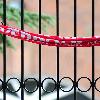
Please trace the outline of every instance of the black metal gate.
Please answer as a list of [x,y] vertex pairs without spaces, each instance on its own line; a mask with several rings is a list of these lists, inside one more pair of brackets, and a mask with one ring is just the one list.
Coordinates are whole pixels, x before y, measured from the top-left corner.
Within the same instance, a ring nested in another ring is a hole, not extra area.
[[[2,84],[3,82],[2,86],[3,92],[3,100],[7,100],[6,95],[7,84],[6,77],[6,37],[4,34],[3,39],[3,79]],[[25,89],[24,74],[25,74],[24,71],[24,41],[21,40],[21,80],[20,84],[21,94],[21,100],[24,100],[24,87]],[[78,87],[77,74],[77,49],[78,48],[74,47],[74,66],[73,64],[74,68],[74,79],[73,81],[70,77],[66,77],[72,80],[73,84],[73,86],[70,91],[62,91],[65,92],[70,92],[73,88],[74,90],[74,100],[77,100],[77,95],[76,91]],[[90,83],[91,83],[92,93],[92,100],[95,100],[95,88],[97,91],[96,85],[95,87],[96,83],[96,82],[98,79],[95,80],[94,78],[95,74],[95,67],[94,65],[95,61],[94,63],[95,57],[94,59],[95,54],[94,56],[95,49],[96,48],[92,47],[92,60],[91,58],[92,62],[92,80],[89,79]],[[57,61],[56,59],[57,64],[56,69],[57,67],[57,80],[53,80],[55,81],[55,88],[57,91],[57,100],[59,100],[59,95],[60,83],[59,74],[60,76],[59,69],[59,47],[57,47]],[[43,81],[41,79],[41,45],[39,45],[39,81],[35,80],[37,81],[37,88],[39,88],[39,100],[41,100],[41,90],[43,86]],[[77,37],[77,0],[74,0],[74,18],[73,16],[74,20],[74,37]],[[59,0],[55,0],[56,4],[56,31],[58,37],[59,35]],[[92,23],[92,36],[94,36],[95,28],[94,30],[95,22],[94,18],[95,14],[95,2],[96,1],[92,0],[92,9],[91,7],[92,13],[92,21],[91,19]],[[21,0],[21,29],[24,30],[24,0]],[[39,34],[41,34],[41,15],[42,13],[41,8],[41,4],[42,0],[39,0]],[[6,24],[6,0],[3,0],[3,22],[5,26]],[[87,77],[83,77],[81,78],[85,78]],[[86,90],[85,92],[87,92]],[[33,97],[32,99],[34,99]]]

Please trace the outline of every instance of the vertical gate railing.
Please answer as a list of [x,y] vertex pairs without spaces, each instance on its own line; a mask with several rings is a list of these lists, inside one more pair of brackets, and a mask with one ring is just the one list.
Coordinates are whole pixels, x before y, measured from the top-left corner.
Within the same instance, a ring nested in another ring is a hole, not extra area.
[[[21,100],[24,100],[24,42],[25,41],[21,40]],[[21,29],[24,30],[24,0],[21,0]]]
[[[95,100],[95,95],[94,90],[95,92],[94,87],[94,76],[95,78],[94,74],[95,76],[94,72],[95,74],[94,66],[95,68],[94,63],[94,59],[95,61],[94,56],[94,50],[95,50],[93,46],[92,49],[92,85],[91,83],[92,87],[92,100]],[[94,30],[95,32],[94,27],[95,23],[94,22],[94,14],[95,16],[94,7],[95,3],[94,0],[92,0],[92,36],[94,36]]]
[[[3,90],[3,99],[6,100],[6,91],[7,87],[6,72],[6,37],[7,36],[3,35],[3,82],[2,86]],[[25,75],[24,70],[24,42],[25,41],[21,40],[21,80],[20,84],[21,92],[21,100],[24,100],[24,90],[25,86],[24,81],[24,73]],[[92,100],[95,100],[95,89],[97,90],[97,88],[95,88],[96,83],[96,82],[99,78],[95,80],[95,49],[93,45],[92,50],[92,79],[91,83],[92,91]],[[77,90],[78,86],[77,77],[77,49],[78,48],[74,47],[74,79],[73,83],[74,93],[74,100],[77,100]],[[39,100],[41,100],[41,90],[43,86],[41,78],[41,52],[42,48],[41,50],[41,45],[39,45],[39,80],[37,84],[37,85],[39,89]],[[55,85],[56,85],[57,93],[57,100],[59,100],[59,95],[60,83],[59,74],[60,76],[59,69],[59,47],[57,47],[57,63],[56,61],[57,65],[56,67],[57,69],[57,78],[56,82],[57,81]],[[77,0],[74,0],[74,10],[73,8],[74,12],[74,37],[77,37]],[[60,5],[59,0],[55,0],[56,4],[56,32],[57,34],[55,35],[59,36],[59,3]],[[92,36],[94,36],[95,28],[95,2],[96,1],[92,0]],[[24,0],[21,0],[21,29],[24,30]],[[39,34],[41,34],[41,13],[42,15],[41,4],[42,0],[39,0]],[[5,26],[6,24],[6,0],[3,0],[3,22]]]
[[[57,87],[57,100],[59,100],[59,47],[57,47],[57,84],[58,82]],[[59,36],[59,0],[56,0],[56,28],[57,36]]]
[[[39,45],[39,100],[41,100],[41,45]],[[41,5],[41,0],[39,0],[39,34],[41,34],[41,12],[42,14]]]
[[[3,35],[3,96],[4,100],[6,100],[6,37],[7,36]],[[3,0],[3,22],[5,26],[6,24],[6,0]]]
[[[76,90],[76,86],[77,72],[77,49],[78,48],[74,47],[74,99],[77,100]],[[77,0],[74,0],[74,36],[77,37]]]

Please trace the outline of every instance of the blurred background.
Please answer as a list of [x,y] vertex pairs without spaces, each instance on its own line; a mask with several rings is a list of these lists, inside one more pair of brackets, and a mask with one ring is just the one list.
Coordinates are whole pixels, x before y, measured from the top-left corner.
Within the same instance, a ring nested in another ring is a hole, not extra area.
[[[77,36],[81,37],[90,36],[92,35],[92,31],[91,33],[92,27],[92,8],[91,10],[92,4],[91,0],[77,0]],[[73,13],[74,15],[74,10],[73,3],[74,5],[74,0],[59,0],[60,2],[60,21],[59,19],[60,25],[60,35],[62,36],[66,36],[73,37],[74,35],[74,18]],[[20,40],[16,39],[10,38],[11,42],[14,47],[14,49],[7,47],[7,75],[10,76],[15,77],[20,77],[21,67],[21,53]],[[39,46],[31,43],[25,42],[25,77],[30,76],[34,76],[38,77],[39,69]],[[87,77],[91,79],[92,71],[92,49],[91,47],[89,48],[77,48],[77,80],[81,77]],[[42,46],[42,76],[45,77],[55,77],[56,80],[56,70],[57,72],[56,65],[57,67],[56,60],[56,47],[54,47]],[[60,48],[60,79],[63,77],[69,77],[74,78],[74,49],[72,48]],[[42,13],[46,15],[47,16],[52,16],[56,22],[56,0],[42,0]],[[95,35],[100,35],[100,10],[99,12],[100,6],[100,0],[95,0]],[[36,13],[40,12],[38,11],[39,4],[38,0],[25,0],[24,7],[27,12]],[[100,75],[100,47],[95,47],[95,78],[98,78]],[[54,21],[53,25],[55,26],[48,25],[47,29],[45,30],[43,25],[43,31],[42,29],[43,34],[54,35],[56,35],[56,25]],[[13,7],[17,9],[20,9],[20,0],[7,0],[7,4],[9,7]],[[89,81],[83,78],[80,82],[80,86],[87,88],[90,86]],[[1,78],[3,74],[3,56],[1,52],[0,54],[0,74]],[[34,29],[25,24],[25,26],[24,30],[26,31],[38,33],[38,27]],[[10,26],[19,28],[20,20],[19,23],[7,20],[7,22]],[[100,93],[96,91],[96,97],[100,97]],[[100,90],[100,83],[98,80],[97,86]],[[9,15],[8,11],[6,15]],[[20,15],[18,15],[19,17],[19,21],[20,19]],[[91,94],[91,89],[90,92]]]

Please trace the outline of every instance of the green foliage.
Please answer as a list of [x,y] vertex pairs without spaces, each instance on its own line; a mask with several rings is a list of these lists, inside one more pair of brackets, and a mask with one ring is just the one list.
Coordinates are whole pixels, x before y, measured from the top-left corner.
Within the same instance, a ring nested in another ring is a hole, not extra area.
[[[11,48],[15,48],[14,47],[12,44],[11,39],[10,41],[9,37],[6,38],[6,43],[7,47]],[[0,34],[0,52],[4,51],[3,50],[3,42],[2,44],[3,40],[3,36],[4,35]]]
[[[39,28],[39,14],[38,13],[34,13],[24,10],[24,24],[27,25],[33,29],[36,30]],[[6,10],[7,12],[7,23],[8,21],[12,21],[15,22],[20,28],[21,17],[21,13],[19,9],[12,8],[8,6],[7,6]],[[42,14],[41,18],[42,26],[42,31],[43,31],[47,32],[48,27],[53,27],[55,24],[55,17],[43,14]],[[0,2],[0,17],[3,18],[3,4],[4,3]],[[7,46],[11,48],[13,48],[13,46],[10,39],[7,37]],[[2,51],[2,45],[3,37],[0,33],[0,42],[1,40],[0,45],[0,51]],[[9,25],[8,22],[7,24]]]

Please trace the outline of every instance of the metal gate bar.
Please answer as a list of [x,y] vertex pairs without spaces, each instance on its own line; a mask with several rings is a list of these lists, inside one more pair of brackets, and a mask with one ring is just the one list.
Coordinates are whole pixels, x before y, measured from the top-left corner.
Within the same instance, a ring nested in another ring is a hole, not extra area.
[[[39,45],[39,100],[41,100],[41,45]],[[41,34],[41,12],[42,14],[41,7],[41,0],[39,0],[39,34]]]
[[[74,47],[74,100],[77,100],[76,89],[77,84],[76,86],[77,75],[77,49],[78,48]],[[77,37],[77,0],[74,0],[74,37]]]
[[[95,91],[94,93],[95,90],[94,85],[95,87],[94,82],[95,75],[94,77],[95,74],[95,71],[94,66],[95,68],[94,64],[95,66],[94,60],[95,60],[94,56],[96,55],[94,55],[95,49],[93,45],[92,50],[92,100],[95,100]],[[95,22],[95,16],[94,18],[95,13],[94,9],[95,11],[94,7],[96,6],[94,6],[95,4],[94,0],[92,0],[92,36],[94,36],[94,31],[95,31],[94,27],[95,23],[94,20]]]
[[[3,35],[3,96],[4,100],[6,100],[6,37],[7,36]],[[3,0],[3,22],[5,26],[6,24],[6,0]]]
[[[59,36],[59,0],[56,0],[56,32],[57,34],[55,35]],[[59,100],[59,47],[57,47],[57,100]]]
[[[24,42],[25,41],[21,40],[21,100],[24,100]],[[24,0],[21,0],[21,30],[24,30]]]

